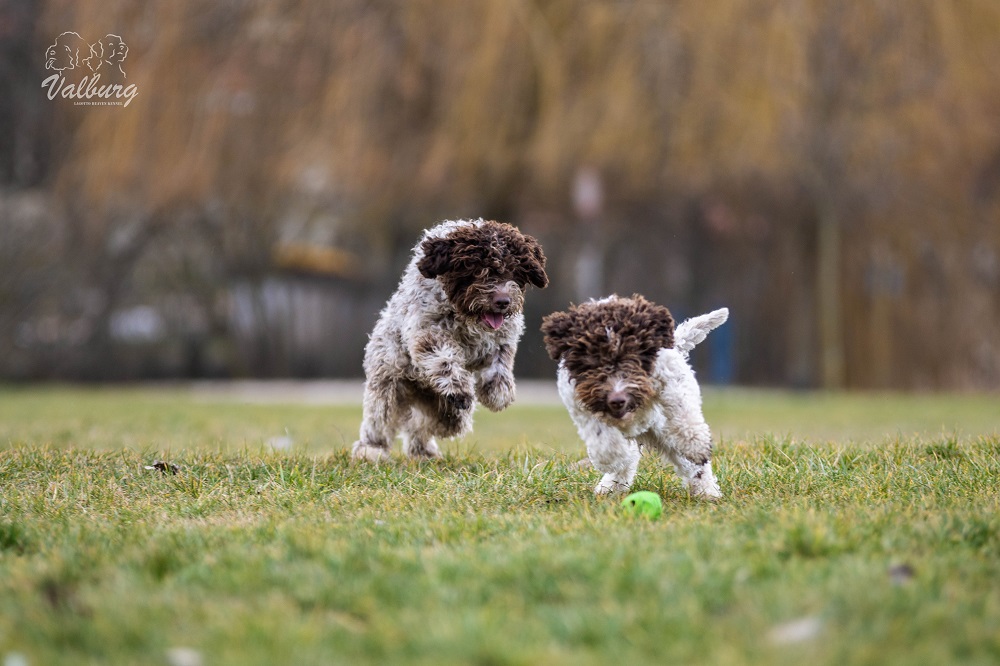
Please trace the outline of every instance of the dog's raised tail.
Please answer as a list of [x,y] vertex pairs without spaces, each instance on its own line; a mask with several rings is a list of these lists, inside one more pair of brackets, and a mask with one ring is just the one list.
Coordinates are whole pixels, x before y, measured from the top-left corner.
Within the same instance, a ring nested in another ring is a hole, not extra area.
[[729,314],[728,308],[721,308],[708,313],[688,319],[676,327],[674,337],[674,348],[687,357],[692,349],[704,340],[710,332],[727,321]]

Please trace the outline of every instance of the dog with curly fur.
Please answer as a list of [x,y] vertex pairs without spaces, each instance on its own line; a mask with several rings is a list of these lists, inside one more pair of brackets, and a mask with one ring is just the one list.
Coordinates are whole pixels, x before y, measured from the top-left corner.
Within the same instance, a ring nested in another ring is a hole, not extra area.
[[700,390],[687,355],[709,332],[728,320],[728,310],[724,308],[688,320],[676,327],[669,310],[638,295],[627,298],[615,296],[593,300],[545,317],[542,326],[547,353],[558,362],[558,391],[586,446],[591,464],[604,474],[594,491],[599,495],[630,489],[640,460],[640,448],[657,452],[674,467],[692,495],[715,500],[722,495],[711,465],[712,444],[710,430],[703,416]]
[[538,241],[507,224],[479,219],[444,222],[426,231],[417,246],[396,290],[381,313],[365,350],[364,367],[366,377],[360,438],[353,446],[352,457],[376,462],[386,458],[397,435],[402,434],[404,454],[413,459],[429,459],[441,456],[436,439],[463,435],[471,430],[473,409],[477,401],[492,411],[503,411],[515,398],[513,367],[516,348],[524,330],[523,305],[527,286],[543,288],[549,283],[545,268],[546,258]]

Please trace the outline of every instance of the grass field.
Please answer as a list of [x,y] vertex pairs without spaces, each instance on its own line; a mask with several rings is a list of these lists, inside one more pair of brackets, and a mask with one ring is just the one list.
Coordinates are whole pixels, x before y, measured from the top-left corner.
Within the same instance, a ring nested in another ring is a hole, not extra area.
[[[665,515],[655,522],[623,516],[616,501],[591,496],[598,473],[573,467],[584,452],[562,408],[518,406],[501,415],[479,412],[474,435],[444,444],[445,460],[426,464],[353,465],[346,454],[360,421],[360,408],[203,402],[180,391],[48,388],[0,391],[0,656],[8,664],[632,664],[997,664],[1000,653],[1000,398],[988,397],[796,394],[746,391],[707,391],[706,415],[718,436],[716,467],[726,499],[715,505],[689,500],[671,471],[644,457],[635,488],[655,491],[664,498]],[[178,465],[177,475],[146,468],[156,459]],[[276,451],[267,442],[284,435],[292,444]]]

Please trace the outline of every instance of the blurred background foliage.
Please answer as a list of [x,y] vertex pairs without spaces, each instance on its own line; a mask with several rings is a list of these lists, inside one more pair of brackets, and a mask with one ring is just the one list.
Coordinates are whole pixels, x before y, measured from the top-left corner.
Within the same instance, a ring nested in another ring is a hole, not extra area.
[[[541,240],[549,258],[550,288],[530,294],[518,375],[553,376],[537,330],[542,315],[588,297],[640,291],[682,317],[727,304],[733,316],[698,355],[699,370],[708,381],[834,388],[1000,389],[1000,4],[992,0],[740,0],[702,1],[437,0],[1,1],[0,16],[0,375],[9,379],[282,376],[359,376],[366,337],[422,230],[442,219],[483,216],[513,223]],[[45,96],[45,48],[64,30],[93,39],[112,32],[127,42],[126,79],[140,91],[128,107],[91,107]]]

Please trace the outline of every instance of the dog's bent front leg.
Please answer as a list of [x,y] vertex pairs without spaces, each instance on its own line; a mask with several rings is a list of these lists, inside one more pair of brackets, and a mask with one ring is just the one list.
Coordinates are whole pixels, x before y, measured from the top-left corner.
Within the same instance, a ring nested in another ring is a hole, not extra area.
[[714,500],[721,498],[722,494],[711,465],[712,447],[710,430],[699,410],[686,411],[682,417],[676,414],[655,443],[666,460],[672,463],[678,475],[685,483],[691,496]]
[[490,365],[483,370],[479,375],[476,387],[476,393],[480,402],[493,412],[501,411],[513,403],[515,396],[515,384],[513,372],[514,356],[514,349],[509,345],[501,345]]
[[721,499],[722,493],[711,466],[712,447],[710,430],[699,410],[685,411],[682,417],[674,413],[663,433],[658,434],[653,443],[659,449],[665,460],[672,463],[679,477],[683,480],[692,496],[713,500]]
[[410,345],[409,351],[417,376],[439,395],[443,396],[455,408],[461,411],[471,409],[474,395],[474,381],[472,373],[466,369],[467,360],[464,352],[444,331],[436,331],[432,329],[424,332],[416,337]]
[[657,369],[663,385],[660,395],[661,405],[665,418],[664,428],[657,436],[659,446],[663,454],[675,467],[679,476],[684,480],[691,495],[714,500],[721,497],[721,491],[711,465],[712,447],[711,432],[703,416],[700,390],[692,370],[681,353],[675,349],[665,349],[658,352]]
[[697,460],[692,460],[672,450],[664,450],[663,454],[665,459],[672,463],[678,475],[685,483],[691,496],[712,500],[717,500],[722,496],[718,481],[713,472],[710,457],[704,457]]
[[595,468],[603,473],[603,477],[595,488],[595,494],[600,495],[627,491],[631,486],[636,474],[640,456],[638,444],[633,440],[627,438],[617,429],[604,424],[588,413],[581,410],[574,410],[571,414],[577,426],[579,434],[586,444],[589,459]]

